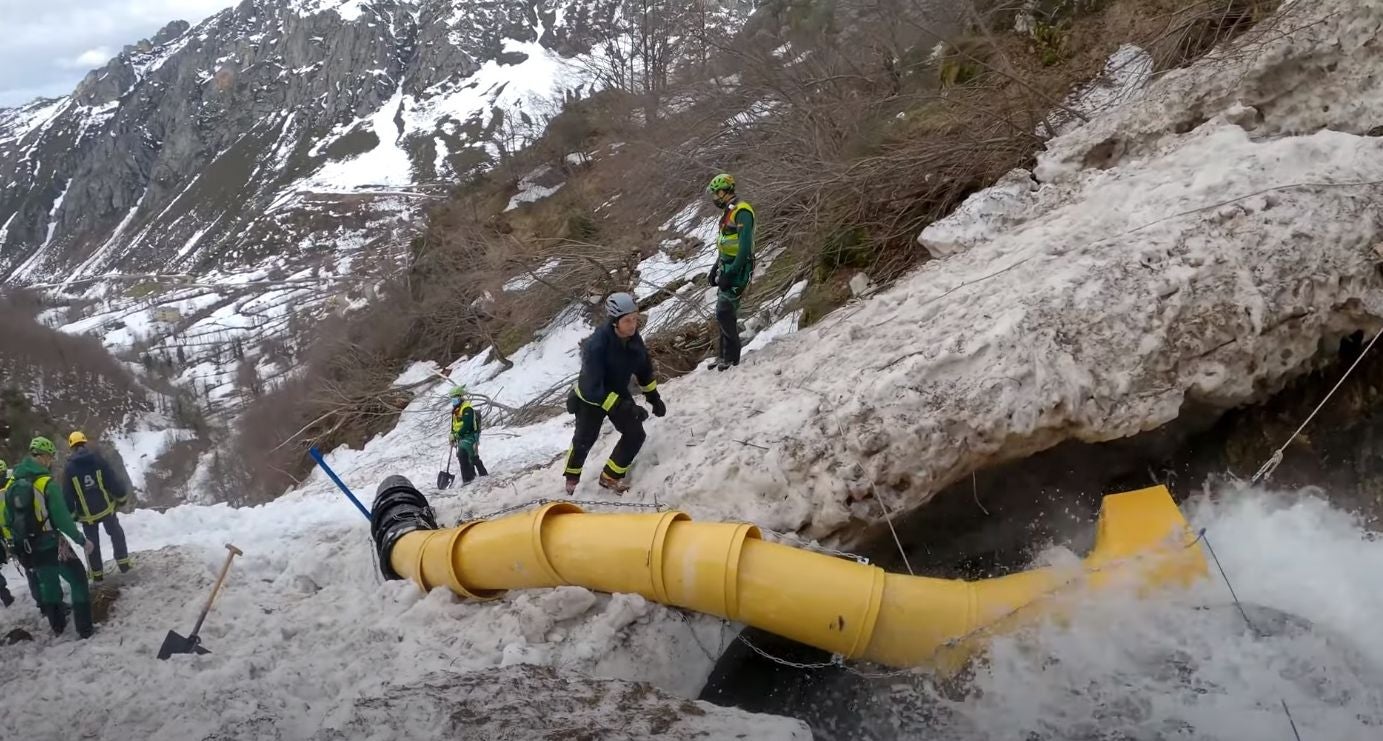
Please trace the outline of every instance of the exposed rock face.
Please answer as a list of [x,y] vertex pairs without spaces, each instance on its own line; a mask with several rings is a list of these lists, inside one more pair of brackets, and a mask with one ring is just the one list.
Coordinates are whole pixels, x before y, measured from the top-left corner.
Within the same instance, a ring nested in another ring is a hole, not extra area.
[[[520,95],[580,94],[589,84],[574,70],[561,70],[561,55],[588,50],[590,29],[608,19],[616,0],[534,0],[474,3],[457,0],[245,0],[194,27],[177,20],[87,75],[70,96],[0,112],[0,277],[39,282],[118,269],[196,272],[296,250],[330,249],[304,224],[316,210],[308,193],[363,193],[357,209],[362,222],[386,213],[415,214],[415,206],[376,202],[368,194],[422,183],[450,182],[471,168],[486,166],[494,153],[491,137],[505,109],[530,105]],[[470,78],[486,64],[518,64],[538,57],[544,68],[514,66],[512,80]]]

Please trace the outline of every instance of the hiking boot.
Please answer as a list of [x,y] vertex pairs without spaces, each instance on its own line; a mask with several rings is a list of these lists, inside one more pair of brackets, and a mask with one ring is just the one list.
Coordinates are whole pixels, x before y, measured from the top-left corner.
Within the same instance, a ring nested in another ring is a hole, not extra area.
[[724,360],[717,358],[710,361],[706,366],[706,370],[724,370],[721,366],[725,364]]
[[117,560],[117,565],[120,573],[128,573],[133,567],[132,557],[121,560]]
[[565,492],[567,496],[571,496],[575,494],[579,480],[572,478],[567,478],[565,481]]
[[599,479],[599,484],[601,488],[613,491],[618,494],[622,494],[630,490],[630,485],[623,479],[618,479],[611,476],[604,472],[602,472]]
[[65,631],[67,624],[67,618],[65,605],[61,604],[46,604],[41,606],[41,612],[46,618],[54,634],[61,634]]
[[73,606],[73,618],[74,626],[79,637],[83,639],[89,638],[93,634],[94,630],[90,603],[78,603]]

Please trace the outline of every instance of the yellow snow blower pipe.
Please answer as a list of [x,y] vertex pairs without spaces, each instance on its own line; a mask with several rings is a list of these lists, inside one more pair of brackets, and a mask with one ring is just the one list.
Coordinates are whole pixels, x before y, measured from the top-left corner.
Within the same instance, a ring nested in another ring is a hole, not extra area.
[[[379,531],[389,523],[376,524],[376,539],[396,577],[412,579],[425,590],[444,586],[465,597],[487,599],[509,590],[572,585],[609,593],[635,593],[653,601],[726,618],[850,658],[892,666],[953,670],[971,655],[981,634],[1011,629],[1034,618],[1050,601],[1041,598],[1070,585],[1105,588],[1124,583],[1142,590],[1185,584],[1207,573],[1205,559],[1185,519],[1164,486],[1107,496],[1102,505],[1095,546],[1081,567],[1040,569],[974,582],[892,574],[874,566],[762,540],[758,529],[750,524],[694,522],[680,511],[646,514],[587,514],[573,504],[557,503],[496,520],[467,522],[451,529],[403,528],[384,538]],[[382,494],[375,504],[377,522],[380,518]]]

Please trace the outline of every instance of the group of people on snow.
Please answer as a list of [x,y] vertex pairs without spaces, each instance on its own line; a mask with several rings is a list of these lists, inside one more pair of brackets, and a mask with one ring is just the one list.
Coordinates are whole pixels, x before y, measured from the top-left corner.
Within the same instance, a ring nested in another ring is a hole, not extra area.
[[[78,430],[68,436],[69,455],[59,479],[55,480],[56,445],[47,437],[33,437],[28,447],[28,455],[12,469],[0,459],[0,567],[14,559],[27,580],[30,594],[56,635],[65,632],[69,611],[80,638],[92,636],[93,628],[89,582],[101,582],[105,575],[100,533],[102,527],[109,536],[118,570],[125,573],[133,567],[117,510],[128,502],[127,478],[116,471],[100,454],[90,448],[88,438]],[[16,601],[0,570],[0,604],[8,608]],[[83,548],[91,567],[90,574],[71,546]],[[61,583],[66,582],[71,595],[70,609],[64,601]]]
[[[639,332],[639,309],[634,296],[628,293],[614,293],[605,303],[607,319],[582,345],[580,375],[567,400],[567,411],[575,416],[575,432],[564,463],[565,492],[572,496],[579,483],[586,459],[607,418],[621,435],[599,476],[598,485],[619,495],[630,489],[626,477],[647,436],[643,426],[650,413],[634,401],[631,378],[648,403],[654,416],[663,417],[668,411],[659,391],[649,352]],[[716,316],[719,329],[718,355],[707,367],[722,372],[740,363],[741,347],[738,326],[739,303],[751,279],[754,265],[754,209],[736,195],[734,177],[719,173],[706,187],[712,201],[721,211],[716,249],[718,254],[707,278],[709,285],[717,289]]]
[[[622,292],[610,295],[605,302],[606,321],[581,343],[581,362],[578,380],[567,396],[566,410],[575,417],[575,432],[564,465],[565,493],[570,496],[576,492],[587,457],[607,418],[621,435],[599,476],[598,485],[619,495],[629,490],[626,477],[647,437],[643,425],[650,412],[635,402],[631,379],[646,399],[655,417],[665,416],[667,408],[659,393],[649,352],[639,332],[639,308],[634,295]],[[741,355],[738,319],[741,299],[750,282],[754,267],[755,212],[751,205],[737,196],[733,175],[717,174],[705,189],[721,213],[716,244],[717,256],[706,280],[716,290],[716,316],[719,332],[718,353],[706,368],[723,372],[739,364]],[[450,443],[460,463],[463,486],[488,473],[479,456],[480,420],[465,388],[457,386],[450,391],[451,407]]]

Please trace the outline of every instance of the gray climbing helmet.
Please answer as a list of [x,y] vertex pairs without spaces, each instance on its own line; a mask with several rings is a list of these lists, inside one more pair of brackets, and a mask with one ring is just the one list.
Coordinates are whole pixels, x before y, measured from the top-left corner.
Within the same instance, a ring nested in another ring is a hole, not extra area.
[[606,306],[607,314],[614,320],[629,314],[636,313],[638,310],[637,304],[633,296],[628,293],[620,292],[611,295],[606,302]]

